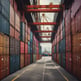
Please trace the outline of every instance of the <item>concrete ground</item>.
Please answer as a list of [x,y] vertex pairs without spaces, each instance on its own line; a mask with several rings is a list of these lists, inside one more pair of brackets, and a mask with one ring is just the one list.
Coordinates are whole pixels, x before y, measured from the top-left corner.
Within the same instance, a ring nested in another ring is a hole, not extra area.
[[52,61],[50,56],[48,57],[49,56],[45,57],[41,57],[43,58],[41,59],[35,63],[32,64],[14,73],[10,75],[2,80],[0,81],[79,81],[71,75],[61,67],[57,64]]

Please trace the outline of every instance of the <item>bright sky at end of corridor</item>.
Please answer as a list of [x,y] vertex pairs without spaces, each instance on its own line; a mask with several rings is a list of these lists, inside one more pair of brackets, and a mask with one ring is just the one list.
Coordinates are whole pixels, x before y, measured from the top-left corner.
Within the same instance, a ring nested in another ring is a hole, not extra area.
[[[58,4],[62,3],[61,2],[61,0],[40,0],[40,5],[49,5],[52,1],[53,5]],[[42,48],[42,52],[44,52],[44,50],[51,51],[52,44],[50,43],[51,44],[47,43],[41,43]],[[54,13],[44,13],[48,20],[48,22],[53,22],[54,20]],[[46,30],[46,27],[49,27],[49,30],[52,30],[52,27],[50,26],[46,26],[45,25],[44,30]],[[43,30],[43,27],[41,27],[41,30]],[[39,14],[42,16],[42,13]],[[44,20],[44,22],[45,22],[45,21]]]

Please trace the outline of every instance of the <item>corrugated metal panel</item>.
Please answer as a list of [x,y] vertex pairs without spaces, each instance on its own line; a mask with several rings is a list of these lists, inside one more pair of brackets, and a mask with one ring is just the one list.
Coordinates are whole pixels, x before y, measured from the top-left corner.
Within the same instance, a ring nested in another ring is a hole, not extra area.
[[15,22],[14,17],[15,19],[14,10],[11,4],[10,7],[10,23],[14,28]]
[[0,14],[0,32],[4,33],[9,35],[10,33],[9,29],[10,30],[9,22]]
[[2,10],[1,11],[2,13],[6,18],[8,21],[10,18],[10,4],[9,0],[4,1],[6,0],[0,0],[0,4],[2,5]]

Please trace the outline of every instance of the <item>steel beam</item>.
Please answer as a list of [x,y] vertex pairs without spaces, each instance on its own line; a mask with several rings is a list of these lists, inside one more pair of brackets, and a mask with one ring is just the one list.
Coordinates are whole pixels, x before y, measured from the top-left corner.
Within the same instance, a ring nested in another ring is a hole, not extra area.
[[51,41],[40,41],[40,43],[51,43]]
[[62,5],[28,5],[25,7],[30,8],[62,8],[64,6]]
[[59,12],[63,9],[26,9],[27,12],[54,12],[52,13],[56,12]]
[[38,36],[41,38],[51,38],[51,36]]
[[36,22],[32,23],[29,23],[29,25],[56,25],[58,23],[54,22]]
[[35,31],[34,32],[44,33],[53,32],[57,32],[55,31]]

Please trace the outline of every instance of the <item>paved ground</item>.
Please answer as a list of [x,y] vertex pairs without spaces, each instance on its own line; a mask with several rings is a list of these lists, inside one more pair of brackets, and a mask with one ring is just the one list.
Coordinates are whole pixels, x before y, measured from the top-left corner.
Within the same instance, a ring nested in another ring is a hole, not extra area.
[[38,61],[37,62],[30,65],[12,74],[5,78],[6,79],[0,80],[3,81],[79,81],[75,79],[77,78],[75,78],[67,72],[61,67],[52,61],[51,62],[51,57],[42,57],[42,59]]

